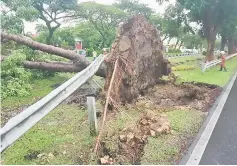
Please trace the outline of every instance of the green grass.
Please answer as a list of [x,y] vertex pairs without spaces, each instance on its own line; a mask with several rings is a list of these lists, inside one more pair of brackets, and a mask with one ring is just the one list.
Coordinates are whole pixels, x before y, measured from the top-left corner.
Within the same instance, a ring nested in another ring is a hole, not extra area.
[[[82,164],[87,164],[91,162],[90,157],[91,152],[90,149],[94,147],[95,137],[91,137],[90,134],[87,119],[87,110],[74,105],[69,105],[61,104],[32,128],[14,144],[5,151],[2,156],[3,164],[15,164],[19,165],[34,164]],[[32,83],[33,89],[31,95],[23,97],[10,97],[3,101],[2,102],[2,111],[11,111],[25,104],[32,104],[49,93],[55,88],[50,86],[66,81],[71,78],[73,74],[60,73],[51,78],[37,80]],[[39,158],[35,157],[30,160],[28,155],[37,154],[40,153],[45,157]],[[104,84],[104,79],[96,76],[93,78],[100,84]],[[53,154],[53,158],[48,157],[49,154]]]
[[185,62],[188,60],[190,61],[199,59],[203,59],[205,57],[203,56],[189,56],[187,57],[183,57],[170,59],[168,60],[172,63]]
[[93,61],[93,57],[87,57],[86,56],[87,60],[92,61]]
[[52,87],[51,86],[58,83],[61,83],[71,78],[73,74],[65,73],[58,73],[60,74],[56,74],[54,77],[38,80],[37,80],[32,83],[32,87],[33,87],[30,93],[30,95],[21,97],[12,96],[5,99],[1,102],[2,111],[6,111],[15,109],[23,105],[27,104],[31,104],[50,93],[54,88]]
[[195,70],[187,71],[175,71],[174,73],[178,75],[181,78],[177,81],[185,81],[190,82],[192,81],[201,82],[223,86],[227,84],[232,75],[236,72],[237,68],[237,57],[235,57],[230,60],[227,60],[226,62],[227,72],[219,71],[220,66],[218,65],[205,71],[204,73],[201,72],[201,68],[196,68]]
[[172,110],[174,111],[167,112],[167,115],[171,125],[171,129],[173,130],[171,134],[159,136],[158,138],[149,137],[148,139],[148,143],[146,145],[144,149],[144,154],[141,160],[141,164],[144,165],[148,165],[152,164],[159,165],[165,165],[172,164],[172,165],[176,164],[175,161],[179,160],[180,154],[181,149],[182,151],[182,143],[186,141],[187,138],[194,137],[198,131],[203,120],[203,116],[201,112],[197,111],[179,110]]
[[[9,148],[4,152],[2,156],[3,164],[19,165],[38,164],[54,164],[52,165],[63,164],[67,165],[70,164],[88,164],[88,157],[90,153],[90,149],[94,147],[90,144],[95,141],[95,137],[91,137],[89,134],[89,128],[86,120],[86,110],[79,108],[74,105],[60,105],[26,133],[26,134],[17,141]],[[36,156],[31,159],[26,157],[33,153],[40,154],[46,154],[46,156],[51,153],[54,155],[53,158],[37,158]]]

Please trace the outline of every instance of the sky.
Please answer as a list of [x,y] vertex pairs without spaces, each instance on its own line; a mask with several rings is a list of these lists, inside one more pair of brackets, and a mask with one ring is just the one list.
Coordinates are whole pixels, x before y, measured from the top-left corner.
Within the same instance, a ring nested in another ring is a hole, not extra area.
[[[157,0],[137,0],[141,3],[147,4],[148,6],[158,13],[163,14],[165,11],[165,9],[169,4],[170,3],[174,4],[176,0],[170,0],[170,2],[168,3],[166,2],[161,5],[160,5],[155,1]],[[42,24],[45,22],[39,21],[37,22],[32,23],[28,22],[23,23],[25,24],[25,32],[30,32],[35,33],[35,28],[36,24]],[[116,0],[94,0],[95,2],[103,4],[110,5],[116,2]],[[91,1],[92,0],[78,0],[79,4],[81,2]],[[66,26],[69,26],[65,24],[63,24]]]

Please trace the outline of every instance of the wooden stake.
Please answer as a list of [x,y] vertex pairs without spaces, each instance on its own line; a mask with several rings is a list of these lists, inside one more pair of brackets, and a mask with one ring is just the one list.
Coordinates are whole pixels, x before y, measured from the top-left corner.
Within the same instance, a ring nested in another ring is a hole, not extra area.
[[115,76],[118,64],[118,58],[115,63],[114,69],[111,79],[110,84],[108,90],[107,96],[106,97],[106,101],[103,114],[103,119],[101,129],[97,138],[96,144],[95,146],[94,153],[98,153],[97,152],[99,146],[100,138],[103,132],[104,125],[106,118],[107,110],[110,98],[111,88],[112,90],[112,85],[114,81]]

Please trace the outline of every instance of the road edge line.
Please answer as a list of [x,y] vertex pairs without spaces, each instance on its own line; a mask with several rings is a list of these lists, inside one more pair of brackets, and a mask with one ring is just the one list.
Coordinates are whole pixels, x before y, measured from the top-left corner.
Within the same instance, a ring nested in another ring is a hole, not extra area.
[[199,139],[192,152],[186,164],[187,165],[198,165],[201,160],[203,154],[210,138],[217,122],[224,106],[231,90],[235,81],[237,77],[237,71],[233,76],[227,87],[223,93],[215,110],[205,128]]

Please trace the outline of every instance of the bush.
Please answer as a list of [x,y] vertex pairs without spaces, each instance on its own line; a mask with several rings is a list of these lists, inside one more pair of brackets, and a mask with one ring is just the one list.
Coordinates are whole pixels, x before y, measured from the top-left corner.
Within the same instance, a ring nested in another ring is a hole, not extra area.
[[193,70],[196,68],[193,66],[174,66],[176,67],[172,67],[172,71],[180,71],[189,70]]
[[9,96],[25,96],[29,94],[29,90],[31,89],[30,81],[32,78],[32,73],[28,70],[24,68],[21,66],[22,62],[26,59],[26,56],[21,52],[18,50],[19,51],[14,51],[12,55],[5,59],[1,64],[1,100]]
[[206,51],[203,51],[202,54],[203,55],[205,56],[207,53]]
[[168,51],[168,53],[181,53],[181,50],[177,49],[175,49],[169,48]]
[[13,51],[11,55],[6,58],[1,64],[1,100],[5,99],[6,97],[13,96],[25,96],[29,95],[32,88],[31,84],[30,84],[32,80],[40,79],[55,76],[53,75],[56,73],[47,71],[32,69],[34,70],[27,69],[22,66],[22,62],[26,60],[31,60],[33,61],[38,60],[42,61],[55,60],[59,61],[64,59],[53,55],[47,54],[37,51],[36,51],[26,48],[23,49],[20,49]]

